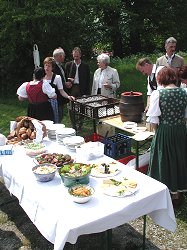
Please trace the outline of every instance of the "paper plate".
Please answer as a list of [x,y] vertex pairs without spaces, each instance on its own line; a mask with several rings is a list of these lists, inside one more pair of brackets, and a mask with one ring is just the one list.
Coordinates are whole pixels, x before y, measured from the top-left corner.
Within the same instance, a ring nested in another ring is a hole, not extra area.
[[154,132],[144,131],[146,132],[137,133],[131,137],[133,139],[137,141],[141,141],[145,140],[151,136],[155,135],[154,134]]
[[78,136],[72,136],[68,137],[65,137],[63,140],[63,142],[66,146],[66,144],[69,145],[75,146],[75,145],[84,143],[84,137]]
[[94,166],[91,171],[91,175],[94,177],[105,178],[114,176],[120,173],[120,172],[119,168],[118,168],[116,163],[112,163],[106,164],[108,168],[109,172],[110,173],[106,173],[104,172],[105,168],[102,164],[105,164],[103,163],[99,164],[95,164],[95,168]]
[[75,133],[76,132],[75,129],[66,127],[62,128],[58,128],[56,131],[56,134],[63,135],[70,135]]
[[136,127],[132,128],[132,131],[136,133],[143,132],[144,132],[148,129],[145,127]]
[[124,197],[129,196],[134,194],[139,190],[139,186],[137,182],[133,180],[131,180],[125,177],[122,177],[118,178],[112,178],[105,180],[103,180],[102,189],[104,194],[114,197]]
[[123,123],[125,128],[131,129],[135,127],[137,127],[137,123],[129,121]]

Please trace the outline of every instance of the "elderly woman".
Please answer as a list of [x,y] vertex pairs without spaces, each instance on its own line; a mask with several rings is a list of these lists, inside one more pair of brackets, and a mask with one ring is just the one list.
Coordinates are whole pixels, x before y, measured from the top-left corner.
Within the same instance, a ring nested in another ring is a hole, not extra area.
[[120,83],[119,76],[117,70],[109,66],[108,66],[110,62],[110,57],[106,54],[102,53],[104,54],[100,54],[97,58],[97,63],[99,68],[95,71],[93,79],[92,91],[92,95],[95,95],[100,94],[104,96],[113,98],[116,97],[116,91],[118,87],[119,89]]
[[179,205],[181,201],[181,196],[182,192],[187,192],[187,143],[187,130],[186,126],[187,112],[187,89],[176,87],[177,77],[176,71],[170,67],[164,67],[158,72],[157,79],[158,83],[164,87],[164,88],[153,92],[150,99],[150,106],[147,113],[149,122],[152,123],[156,130],[151,146],[149,169],[149,175],[159,181],[167,185],[172,195],[173,203],[175,205]]

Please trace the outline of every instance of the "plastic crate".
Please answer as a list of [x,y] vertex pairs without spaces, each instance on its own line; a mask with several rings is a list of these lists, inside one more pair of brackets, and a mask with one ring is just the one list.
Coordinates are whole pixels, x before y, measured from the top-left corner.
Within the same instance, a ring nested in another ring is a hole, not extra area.
[[68,104],[68,109],[70,109],[71,110],[82,114],[85,115],[85,105],[86,105],[92,102],[95,102],[103,100],[107,100],[107,97],[100,95],[89,95],[87,96],[79,97],[74,100],[75,101],[70,101]]
[[88,117],[93,118],[99,119],[116,115],[120,113],[119,108],[119,102],[117,99],[111,98],[109,98],[105,100],[100,100],[96,101],[86,104],[85,103],[84,111],[84,115]]
[[80,113],[87,117],[94,119],[99,119],[112,116],[119,114],[120,114],[119,105],[119,100],[114,98],[110,98],[100,95],[94,95],[92,96],[87,96],[79,98],[75,98],[77,99],[74,101],[69,102],[68,106],[68,110],[69,109],[75,112]]
[[104,150],[104,154],[110,157],[115,159],[119,159],[121,157],[129,154],[130,152],[131,154],[131,139],[127,136],[123,134],[119,133],[115,135],[107,138],[104,138],[103,142],[105,145]]
[[[136,156],[134,155],[130,155],[126,157],[118,160],[120,162],[126,165],[129,161],[136,158]],[[139,166],[138,171],[143,173],[146,174],[147,174],[148,168],[149,165],[145,165],[143,166]]]
[[85,138],[84,136],[85,142],[90,142],[88,141],[97,142],[95,141],[103,142],[104,137],[96,133],[93,133],[93,134],[85,136]]

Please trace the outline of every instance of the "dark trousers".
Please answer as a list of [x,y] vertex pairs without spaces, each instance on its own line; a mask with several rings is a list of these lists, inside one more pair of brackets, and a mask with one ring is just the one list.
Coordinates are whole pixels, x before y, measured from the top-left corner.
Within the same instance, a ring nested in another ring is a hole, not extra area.
[[[69,111],[69,115],[72,127],[76,130],[80,130],[82,128],[84,116],[83,115],[74,113],[74,111],[70,110]],[[80,90],[79,84],[74,84],[71,89],[69,93],[70,95],[76,97],[74,98],[79,97],[81,97],[82,96]]]

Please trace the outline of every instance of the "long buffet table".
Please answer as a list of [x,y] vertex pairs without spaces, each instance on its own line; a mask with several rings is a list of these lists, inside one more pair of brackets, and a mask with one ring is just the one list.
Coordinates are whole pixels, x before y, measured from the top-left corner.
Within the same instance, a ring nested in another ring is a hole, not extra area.
[[[119,175],[131,178],[137,180],[140,189],[133,195],[121,198],[108,196],[102,193],[101,184],[103,179],[90,176],[90,185],[94,187],[95,191],[93,198],[88,203],[82,204],[74,203],[70,198],[66,186],[65,188],[58,173],[52,181],[45,183],[37,182],[32,172],[32,168],[35,164],[32,158],[27,156],[21,147],[16,147],[13,154],[8,156],[0,156],[1,167],[0,170],[0,176],[4,178],[5,184],[9,191],[18,198],[20,205],[25,211],[31,220],[45,238],[49,241],[54,244],[54,249],[57,250],[63,249],[66,242],[69,242],[74,245],[80,235],[95,233],[105,231],[114,228],[144,215],[148,215],[153,219],[155,223],[171,231],[175,231],[176,227],[176,222],[170,195],[167,187],[163,184],[135,170],[131,169],[120,163],[118,166],[121,171]],[[73,157],[78,159],[75,153],[70,151],[65,147],[54,142],[46,141],[48,152],[68,153]],[[94,163],[109,163],[114,160],[106,156],[94,160]]]

